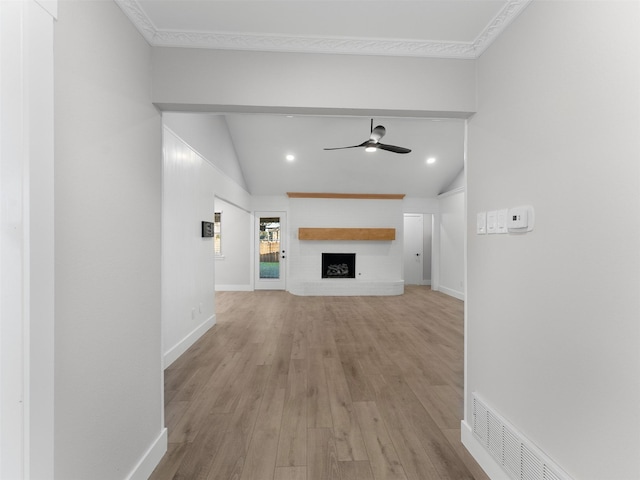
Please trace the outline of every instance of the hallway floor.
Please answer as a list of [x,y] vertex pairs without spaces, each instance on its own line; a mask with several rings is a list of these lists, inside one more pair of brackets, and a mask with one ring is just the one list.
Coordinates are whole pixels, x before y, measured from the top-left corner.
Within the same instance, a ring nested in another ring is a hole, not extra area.
[[489,479],[459,442],[463,387],[463,302],[425,287],[406,287],[403,296],[383,297],[297,297],[281,291],[216,292],[217,324],[165,371],[165,415],[169,436],[169,450],[150,478],[154,480],[180,479],[241,480],[403,480],[485,480]]

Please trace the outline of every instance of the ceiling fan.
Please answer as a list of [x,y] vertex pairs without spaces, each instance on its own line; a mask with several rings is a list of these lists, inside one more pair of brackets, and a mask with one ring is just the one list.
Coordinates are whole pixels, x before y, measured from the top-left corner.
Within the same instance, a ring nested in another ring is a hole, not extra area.
[[371,119],[371,133],[369,139],[358,145],[330,148],[324,148],[324,150],[333,150],[364,147],[366,152],[374,152],[379,149],[401,154],[411,153],[411,149],[382,143],[378,141],[385,135],[386,131],[385,126],[379,125],[373,128],[373,119]]

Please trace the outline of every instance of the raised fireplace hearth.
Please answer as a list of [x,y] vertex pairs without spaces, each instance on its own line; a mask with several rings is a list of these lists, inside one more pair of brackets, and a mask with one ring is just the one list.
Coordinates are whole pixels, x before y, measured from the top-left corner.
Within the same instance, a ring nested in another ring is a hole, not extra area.
[[322,268],[321,275],[323,279],[355,278],[355,261],[356,253],[322,253]]

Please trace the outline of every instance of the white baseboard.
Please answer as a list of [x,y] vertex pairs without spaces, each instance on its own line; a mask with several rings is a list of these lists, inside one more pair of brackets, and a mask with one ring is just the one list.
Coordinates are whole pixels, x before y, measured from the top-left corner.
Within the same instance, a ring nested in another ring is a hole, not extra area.
[[489,477],[493,480],[511,480],[507,473],[503,469],[494,459],[491,455],[478,441],[474,436],[471,428],[465,421],[461,421],[461,437],[462,443]]
[[216,316],[214,315],[208,319],[197,327],[174,346],[169,349],[164,355],[164,366],[165,370],[169,366],[179,357],[216,323]]
[[160,434],[145,453],[137,464],[126,478],[126,480],[147,480],[155,468],[159,463],[167,450],[168,442],[167,428],[163,428]]
[[254,289],[252,285],[215,285],[215,291],[253,291]]
[[440,291],[443,293],[463,301],[465,300],[464,292],[460,292],[440,285],[438,289]]

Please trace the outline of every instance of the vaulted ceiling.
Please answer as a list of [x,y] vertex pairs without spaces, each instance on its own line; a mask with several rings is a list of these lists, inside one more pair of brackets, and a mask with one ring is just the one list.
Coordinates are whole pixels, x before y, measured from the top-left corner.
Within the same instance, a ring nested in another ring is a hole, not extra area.
[[[237,0],[115,0],[152,46],[164,46],[266,51],[426,57],[476,59],[531,0]],[[382,142],[412,148],[412,153],[403,155],[382,151],[367,154],[363,148],[329,151],[323,148],[356,145],[366,140],[370,132],[370,118],[358,117],[228,114],[227,123],[250,193],[257,195],[275,195],[290,191],[300,191],[405,193],[410,196],[433,197],[442,191],[463,168],[464,121],[450,119],[374,118],[375,125],[382,124],[388,131]],[[294,161],[287,161],[286,155],[295,155]],[[428,158],[435,158],[435,163],[427,164]]]
[[[274,195],[289,191],[345,193],[401,193],[416,197],[435,197],[445,189],[463,168],[464,140],[464,120],[450,119],[374,118],[374,125],[382,124],[387,132],[381,142],[410,148],[412,153],[400,154],[380,150],[370,153],[361,148],[327,151],[323,148],[358,145],[370,137],[370,119],[359,117],[248,115],[227,115],[227,122],[249,191],[255,195]],[[435,163],[427,164],[428,158],[433,158]],[[287,155],[294,155],[294,160],[287,160]]]

